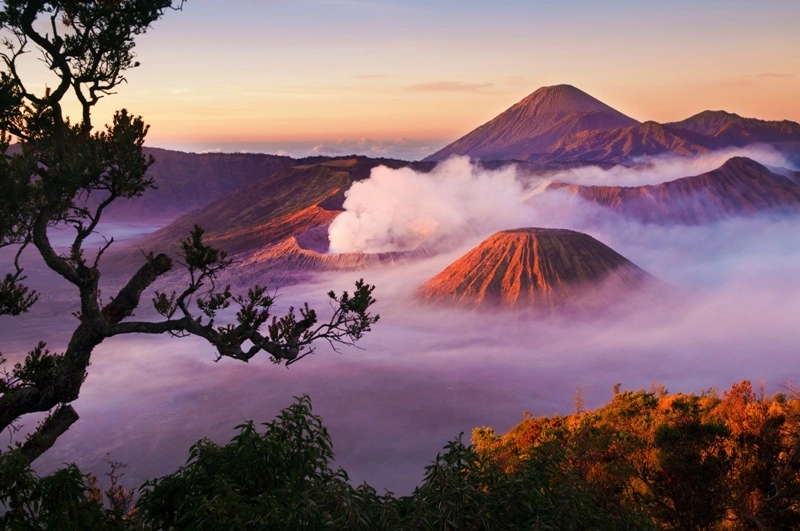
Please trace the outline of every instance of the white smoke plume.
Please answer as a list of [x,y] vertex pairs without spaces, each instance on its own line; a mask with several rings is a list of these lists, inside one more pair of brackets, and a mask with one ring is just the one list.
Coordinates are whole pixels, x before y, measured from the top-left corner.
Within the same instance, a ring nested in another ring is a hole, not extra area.
[[494,171],[489,171],[471,163],[467,157],[455,157],[442,163],[429,173],[418,172],[408,168],[394,170],[383,166],[375,168],[368,180],[355,183],[347,193],[344,205],[345,212],[335,219],[329,230],[331,253],[401,251],[416,248],[423,242],[428,246],[438,244],[463,234],[472,234],[479,228],[493,227],[496,231],[520,221],[520,210],[527,210],[523,201],[523,185],[517,178],[516,168],[512,167]]
[[410,168],[392,169],[382,166],[373,169],[370,179],[352,184],[344,203],[345,212],[336,218],[329,228],[330,249],[331,253],[404,251],[424,245],[428,249],[459,244],[466,238],[486,237],[499,230],[527,226],[543,226],[582,229],[573,211],[567,214],[564,198],[554,194],[545,201],[530,201],[554,181],[582,184],[634,186],[659,183],[710,171],[719,167],[733,156],[745,156],[771,167],[791,167],[786,159],[772,147],[759,146],[718,151],[697,157],[653,157],[634,167],[616,166],[608,169],[597,166],[586,166],[537,177],[514,165],[497,170],[488,170],[464,157],[453,157],[441,163],[428,173],[416,171]]

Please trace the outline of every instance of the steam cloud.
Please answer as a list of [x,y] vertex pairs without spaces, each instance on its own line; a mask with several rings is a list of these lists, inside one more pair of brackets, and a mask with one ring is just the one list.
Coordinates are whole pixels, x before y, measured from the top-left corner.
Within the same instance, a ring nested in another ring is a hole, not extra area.
[[553,197],[545,201],[532,201],[550,182],[557,181],[580,184],[633,186],[659,183],[706,172],[717,168],[732,156],[745,156],[771,167],[790,167],[788,161],[772,147],[750,147],[719,151],[693,158],[669,156],[651,158],[634,167],[615,166],[609,169],[596,166],[587,166],[541,176],[532,176],[513,165],[497,170],[489,170],[471,162],[467,157],[453,157],[439,164],[429,174],[408,168],[392,169],[382,166],[373,169],[369,179],[354,184],[346,194],[343,213],[334,220],[329,229],[330,249],[331,253],[360,252],[373,253],[410,250],[423,245],[427,248],[451,248],[469,238],[486,237],[499,230],[534,225],[581,229],[581,224],[573,214],[565,215],[563,198]]
[[499,229],[514,223],[519,219],[519,209],[524,206],[522,199],[523,187],[516,177],[516,169],[511,167],[496,171],[487,171],[471,163],[467,157],[456,157],[443,162],[429,173],[418,172],[409,168],[393,169],[381,166],[373,169],[369,180],[354,183],[348,192],[344,204],[345,212],[335,219],[329,230],[331,252],[364,252],[373,253],[414,249],[424,242],[428,246],[442,243],[459,234],[473,232],[479,227],[492,227]]

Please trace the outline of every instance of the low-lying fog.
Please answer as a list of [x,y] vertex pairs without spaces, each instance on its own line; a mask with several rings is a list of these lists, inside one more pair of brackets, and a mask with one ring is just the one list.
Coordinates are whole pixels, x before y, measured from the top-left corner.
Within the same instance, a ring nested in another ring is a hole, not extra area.
[[[800,219],[748,218],[702,227],[661,227],[613,221],[589,226],[573,211],[564,213],[552,206],[505,219],[520,226],[568,226],[587,232],[674,287],[675,299],[642,303],[625,312],[582,323],[567,319],[539,321],[511,313],[473,313],[420,307],[412,297],[416,288],[481,239],[488,228],[474,227],[455,250],[401,268],[321,275],[315,283],[280,289],[280,308],[308,300],[324,308],[325,291],[348,289],[359,276],[375,286],[381,320],[356,348],[346,348],[338,355],[322,344],[316,354],[287,369],[260,358],[248,364],[227,360],[214,364],[212,350],[200,340],[141,337],[114,338],[97,349],[76,408],[81,418],[37,464],[43,471],[72,460],[86,470],[102,473],[105,454],[129,464],[125,480],[130,486],[171,471],[186,461],[189,445],[204,436],[223,443],[235,434],[231,427],[247,419],[268,421],[295,396],[307,392],[331,432],[338,462],[354,480],[405,495],[420,481],[425,467],[448,440],[477,426],[490,425],[501,433],[520,421],[525,410],[537,416],[573,412],[575,393],[580,387],[587,409],[606,404],[617,381],[627,390],[663,384],[672,392],[698,392],[713,386],[723,390],[742,379],[763,380],[769,393],[800,382],[800,365],[796,362],[800,340]],[[54,297],[65,302],[43,302],[29,317],[0,319],[3,351],[13,359],[51,330],[50,348],[59,348],[71,323],[65,297]]]

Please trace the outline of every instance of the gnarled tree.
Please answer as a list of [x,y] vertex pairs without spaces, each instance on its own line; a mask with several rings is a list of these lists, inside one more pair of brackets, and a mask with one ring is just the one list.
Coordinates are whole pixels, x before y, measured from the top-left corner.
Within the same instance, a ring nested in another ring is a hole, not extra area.
[[[217,349],[218,356],[246,361],[263,351],[277,363],[291,364],[313,351],[312,342],[325,339],[335,346],[356,342],[379,317],[370,313],[373,287],[358,281],[354,293],[330,294],[333,310],[331,318],[322,322],[308,305],[279,317],[272,314],[274,300],[263,286],[255,286],[241,297],[214,283],[218,273],[231,263],[224,253],[203,244],[201,228],[197,227],[182,244],[182,258],[189,270],[188,285],[174,293],[156,293],[152,303],[163,319],[150,321],[132,319],[147,288],[173,268],[173,261],[165,254],[147,256],[139,268],[107,304],[100,299],[98,286],[101,261],[113,238],[91,256],[85,252],[87,239],[97,228],[105,209],[117,199],[138,197],[155,184],[146,174],[153,161],[142,150],[148,127],[141,118],[121,109],[103,130],[95,130],[91,122],[94,105],[125,81],[125,71],[138,65],[133,51],[135,38],[150,28],[167,10],[181,10],[184,0],[7,0],[0,3],[3,69],[0,79],[0,247],[11,247],[14,258],[0,284],[0,317],[26,312],[39,296],[27,287],[19,258],[26,249],[36,249],[47,266],[75,288],[80,300],[79,320],[64,353],[50,352],[42,342],[0,379],[0,431],[11,427],[26,414],[48,412],[47,417],[18,449],[31,462],[43,453],[79,418],[71,403],[78,398],[94,348],[109,337],[131,333],[190,335],[201,336]],[[55,85],[37,93],[24,78],[22,63],[33,50],[55,78]],[[53,248],[47,229],[58,226],[73,229],[74,238],[65,253]],[[217,313],[233,305],[239,307],[233,324],[216,324]],[[71,97],[77,103],[81,118],[74,123],[66,116],[64,106]],[[9,151],[12,140],[18,147]]]

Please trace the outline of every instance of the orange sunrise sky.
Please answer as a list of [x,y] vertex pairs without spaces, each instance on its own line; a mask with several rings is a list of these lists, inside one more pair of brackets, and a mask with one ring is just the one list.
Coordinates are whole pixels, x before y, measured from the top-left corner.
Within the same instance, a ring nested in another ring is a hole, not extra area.
[[800,120],[800,4],[797,0],[609,1],[579,0],[502,0],[495,2],[458,0],[188,0],[183,12],[170,12],[138,41],[137,52],[142,65],[128,74],[129,84],[100,104],[96,122],[106,121],[115,108],[126,107],[151,123],[148,145],[190,151],[254,151],[298,155],[343,151],[418,159],[472,130],[542,86],[568,82],[637,120],[676,121],[706,109],[723,110],[755,118]]

